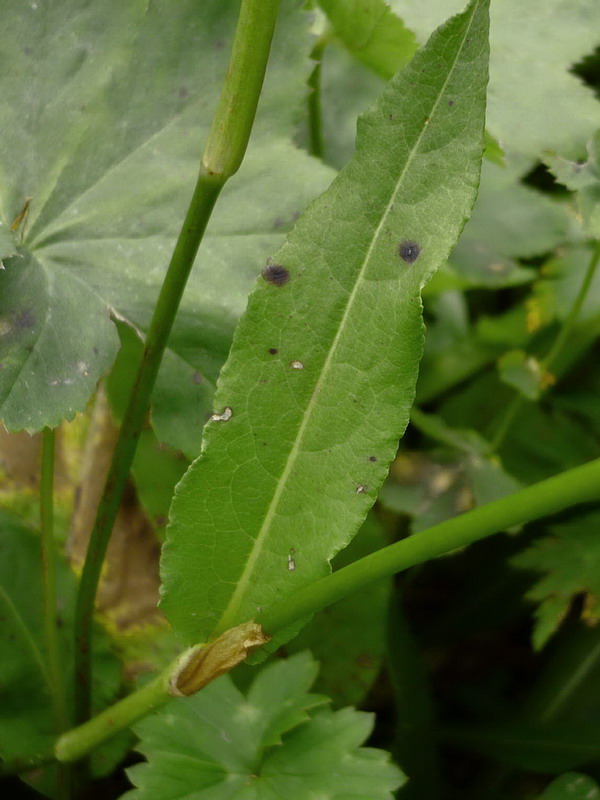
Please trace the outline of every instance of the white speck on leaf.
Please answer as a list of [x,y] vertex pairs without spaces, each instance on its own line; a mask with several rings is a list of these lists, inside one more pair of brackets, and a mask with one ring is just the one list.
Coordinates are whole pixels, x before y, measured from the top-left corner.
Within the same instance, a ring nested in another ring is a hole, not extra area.
[[365,493],[367,491],[367,487],[366,486],[362,484],[358,484],[356,488],[356,493],[359,494]]
[[295,560],[291,554],[288,554],[288,564],[287,566],[289,571],[295,571],[296,567],[296,565]]
[[292,369],[300,370],[304,369],[304,364],[298,360],[294,360],[290,362],[290,365]]
[[233,410],[229,407],[225,407],[225,408],[221,414],[215,413],[211,415],[210,420],[213,421],[221,421],[225,422],[230,420],[233,414]]

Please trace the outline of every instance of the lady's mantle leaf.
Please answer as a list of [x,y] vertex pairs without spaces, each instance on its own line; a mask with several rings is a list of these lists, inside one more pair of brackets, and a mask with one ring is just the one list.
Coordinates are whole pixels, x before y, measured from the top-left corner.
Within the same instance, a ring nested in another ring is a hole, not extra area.
[[[11,68],[0,71],[0,217],[0,259],[11,254],[10,228],[14,225],[22,256],[6,260],[0,275],[0,415],[9,430],[39,430],[83,409],[98,380],[113,362],[119,340],[109,315],[113,313],[145,332],[198,170],[198,161],[225,72],[239,5],[215,0],[168,2],[57,0],[51,3],[11,3],[3,13],[4,59]],[[284,0],[248,157],[239,175],[225,190],[200,251],[169,345],[181,362],[178,370],[191,385],[197,373],[213,381],[229,349],[233,329],[264,256],[279,246],[294,217],[331,180],[331,171],[294,147],[289,137],[305,95],[310,18],[295,1]],[[173,378],[163,374],[163,385]]]
[[194,643],[253,617],[258,608],[276,603],[329,571],[329,560],[353,537],[373,502],[407,423],[423,342],[420,293],[424,284],[446,259],[465,222],[475,200],[482,152],[487,61],[487,1],[474,0],[465,12],[442,27],[402,73],[393,80],[373,109],[360,118],[356,154],[330,187],[300,219],[285,245],[265,268],[236,333],[230,357],[221,374],[212,420],[205,429],[203,452],[180,484],[172,508],[172,523],[163,556],[164,608],[179,636]]
[[261,671],[245,696],[238,691],[229,676],[222,677],[186,701],[175,701],[134,728],[142,741],[138,748],[148,759],[148,763],[132,767],[127,774],[138,788],[124,795],[129,800],[176,800],[198,796],[210,800],[305,800],[309,797],[345,798],[352,796],[353,800],[388,800],[403,780],[400,770],[390,763],[386,752],[360,747],[372,728],[371,716],[348,708],[338,712],[320,711],[312,716],[307,713],[327,700],[307,693],[316,675],[316,664],[306,652],[286,661],[272,664]]
[[579,214],[587,233],[594,238],[600,238],[600,131],[597,131],[594,136],[588,144],[588,159],[584,162],[573,162],[553,154],[548,154],[544,157],[544,161],[558,181],[577,193],[577,199]]
[[595,511],[551,528],[552,536],[542,538],[512,560],[516,566],[545,573],[527,594],[528,598],[539,603],[535,613],[536,621],[533,637],[535,649],[541,649],[556,630],[565,616],[575,595],[585,594],[587,598],[582,616],[593,624],[600,622],[600,542],[598,535],[600,524],[600,513]]
[[384,0],[318,0],[320,6],[326,12],[336,35],[352,54],[377,73],[386,78],[391,78],[414,54],[417,44],[414,36],[404,25],[401,19],[393,13]]
[[[592,89],[572,73],[571,68],[598,45],[598,31],[600,23],[600,4],[594,0],[503,0],[491,4],[490,77],[487,127],[508,156],[519,155],[529,159],[539,157],[544,150],[552,149],[575,157],[600,123],[600,106]],[[461,7],[461,0],[390,0],[391,8],[399,13],[406,24],[422,42],[439,22]]]

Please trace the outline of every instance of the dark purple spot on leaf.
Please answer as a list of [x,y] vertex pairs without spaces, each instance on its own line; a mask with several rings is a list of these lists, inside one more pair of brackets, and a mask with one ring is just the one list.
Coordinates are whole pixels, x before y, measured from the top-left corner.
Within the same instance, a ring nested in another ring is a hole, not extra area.
[[280,217],[276,217],[273,222],[273,226],[275,229],[280,228],[284,224],[284,220]]
[[201,384],[203,379],[201,374],[199,371],[195,371],[193,375],[193,380],[194,384],[198,385]]
[[449,100],[448,101],[448,106],[453,106],[455,101],[451,99]]
[[284,266],[273,264],[266,266],[262,272],[263,278],[268,282],[276,286],[283,286],[288,282],[290,277],[289,272]]
[[420,248],[418,244],[412,241],[404,240],[399,246],[398,252],[401,259],[410,264],[414,263],[418,258],[420,254]]
[[189,93],[187,87],[181,87],[178,91],[178,98],[183,99],[187,98]]
[[270,355],[275,355],[278,353],[278,349],[273,347],[271,349],[270,347],[268,351]]
[[370,456],[369,459],[369,461],[374,462],[378,461],[376,460],[378,459],[374,456]]

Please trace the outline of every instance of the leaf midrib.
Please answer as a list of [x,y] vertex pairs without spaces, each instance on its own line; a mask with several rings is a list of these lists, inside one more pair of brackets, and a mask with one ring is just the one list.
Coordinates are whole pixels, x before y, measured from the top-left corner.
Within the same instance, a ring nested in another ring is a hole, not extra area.
[[305,432],[311,420],[313,411],[322,387],[327,379],[339,343],[345,330],[347,320],[352,312],[356,296],[363,282],[363,276],[370,262],[375,246],[378,241],[382,230],[419,148],[430,121],[434,116],[464,47],[478,3],[474,3],[471,15],[471,19],[466,27],[461,43],[457,50],[453,63],[427,117],[427,123],[423,125],[415,143],[408,156],[381,219],[374,232],[370,244],[347,302],[338,329],[316,382],[308,404],[300,422],[296,437],[259,531],[247,561],[229,601],[212,633],[211,638],[219,635],[237,622],[237,612],[262,551],[262,546],[270,531],[271,525],[300,451]]

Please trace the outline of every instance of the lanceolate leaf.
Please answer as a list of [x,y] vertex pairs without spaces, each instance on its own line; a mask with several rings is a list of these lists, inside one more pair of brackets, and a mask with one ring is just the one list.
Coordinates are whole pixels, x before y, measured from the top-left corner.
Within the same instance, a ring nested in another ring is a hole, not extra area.
[[163,558],[164,608],[181,638],[195,642],[255,615],[257,608],[273,604],[329,571],[329,559],[352,538],[375,498],[408,420],[422,347],[421,288],[449,255],[475,200],[482,151],[487,60],[487,1],[474,0],[465,12],[444,25],[404,71],[393,80],[373,109],[360,118],[356,154],[325,194],[312,204],[257,282],[218,385],[213,419],[206,428],[203,453],[180,485],[172,507],[172,524]]

